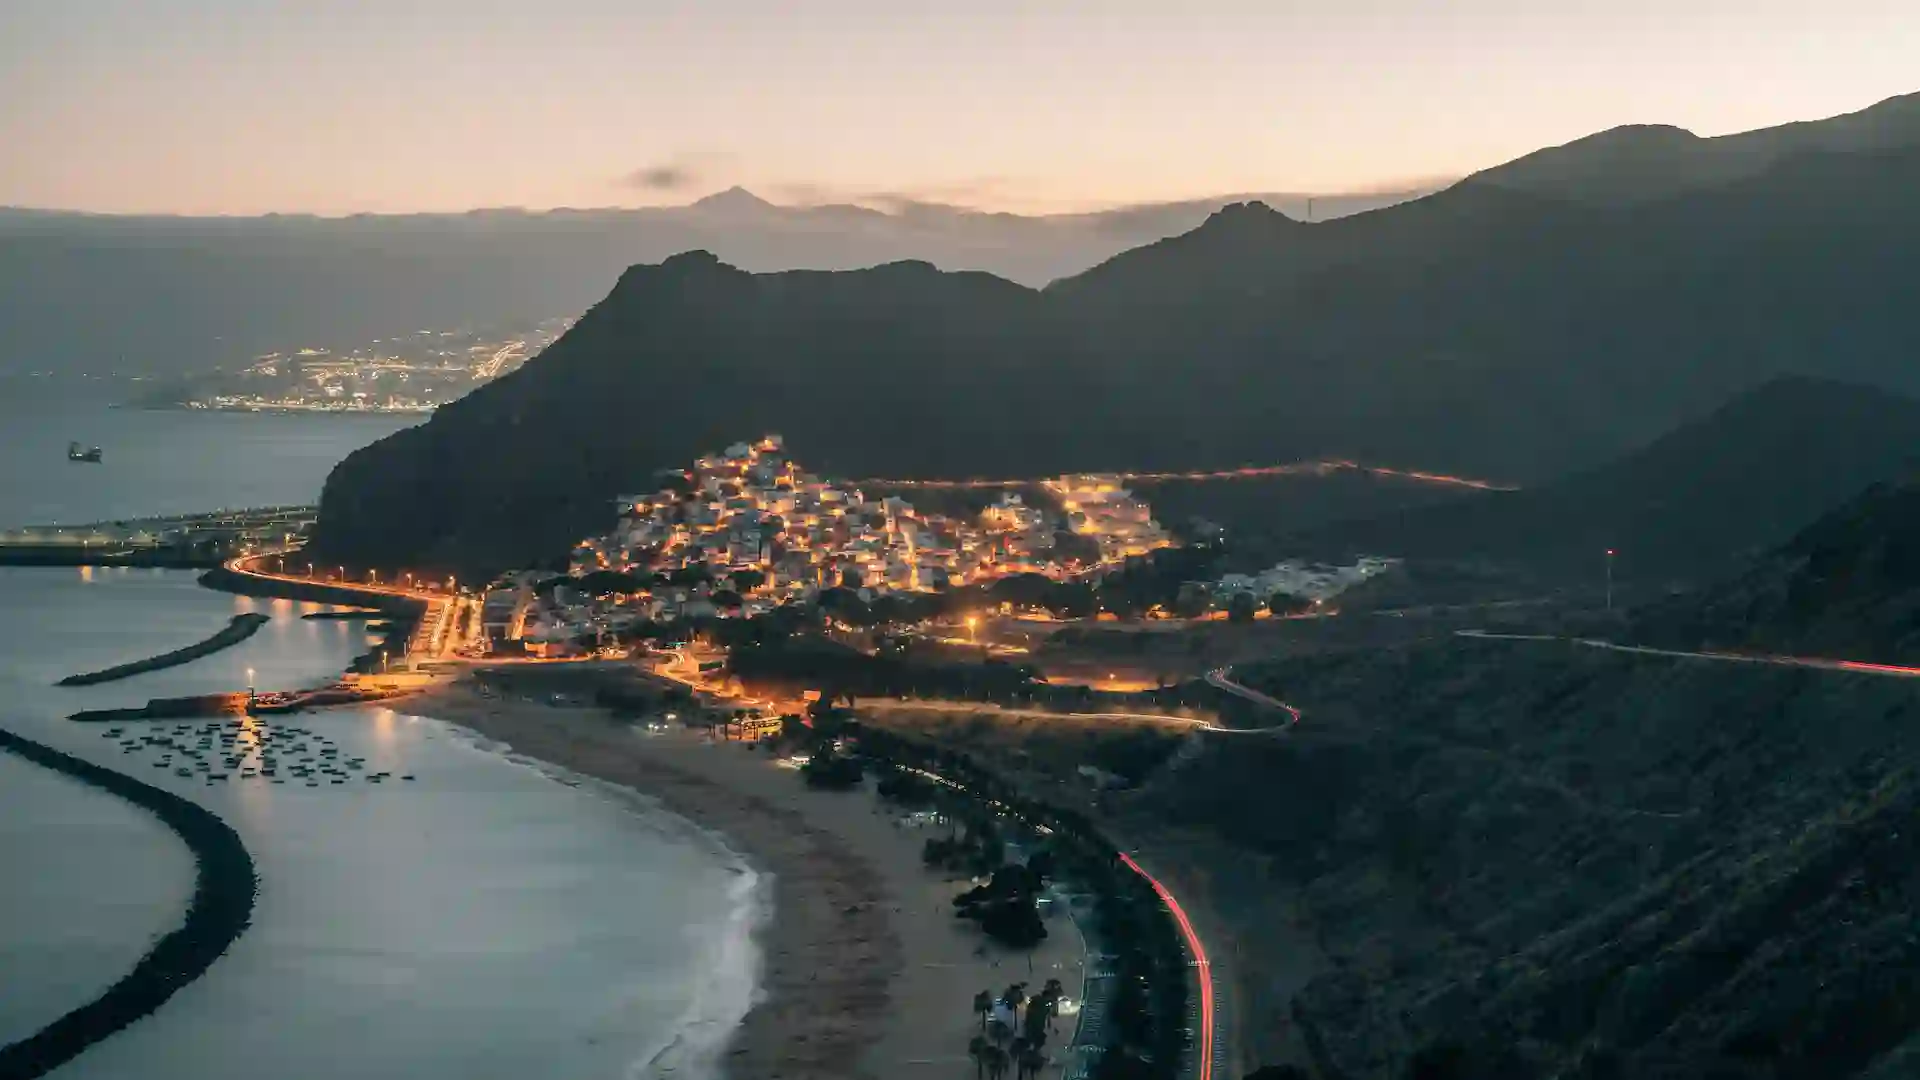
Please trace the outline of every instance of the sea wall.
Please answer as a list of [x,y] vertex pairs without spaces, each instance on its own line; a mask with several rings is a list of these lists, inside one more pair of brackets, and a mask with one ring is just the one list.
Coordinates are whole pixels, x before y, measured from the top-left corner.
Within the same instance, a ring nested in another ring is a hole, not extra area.
[[259,883],[251,857],[236,832],[215,814],[182,797],[1,729],[0,749],[120,797],[152,813],[185,842],[196,858],[196,888],[181,925],[161,938],[136,965],[95,1000],[72,1011],[25,1039],[0,1047],[0,1076],[13,1080],[43,1076],[75,1058],[92,1045],[156,1011],[168,998],[203,974],[249,926]]
[[148,720],[172,720],[244,714],[247,696],[236,692],[183,697],[150,699],[145,706],[84,710],[71,714],[67,719],[77,722],[114,722]]
[[227,648],[249,638],[263,625],[270,620],[268,616],[252,613],[234,615],[226,627],[198,643],[147,659],[127,663],[92,672],[68,676],[59,681],[59,686],[84,686],[113,681],[144,673],[184,664]]
[[222,557],[218,552],[198,552],[175,548],[111,549],[96,546],[69,545],[0,544],[0,566],[33,566],[68,567],[79,566],[198,569],[218,566]]
[[351,585],[312,580],[291,580],[236,573],[223,565],[207,570],[197,579],[202,586],[233,594],[256,597],[280,598],[351,607],[371,608],[397,615],[407,614],[416,616],[425,610],[425,602],[410,598],[357,588]]

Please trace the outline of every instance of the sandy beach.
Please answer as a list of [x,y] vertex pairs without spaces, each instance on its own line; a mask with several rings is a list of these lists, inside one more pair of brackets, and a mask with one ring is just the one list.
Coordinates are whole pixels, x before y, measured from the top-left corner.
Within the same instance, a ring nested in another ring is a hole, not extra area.
[[[463,679],[410,698],[401,711],[458,723],[523,754],[659,798],[669,809],[722,834],[759,869],[773,874],[774,917],[761,934],[763,999],[747,1017],[725,1060],[731,1080],[806,1080],[850,1077],[972,1077],[975,1071],[965,1049],[979,1026],[970,1009],[974,993],[1026,981],[1033,990],[1056,977],[1076,999],[1081,989],[1085,946],[1064,914],[1048,919],[1049,939],[1029,955],[996,948],[971,923],[953,918],[950,898],[967,886],[924,869],[919,856],[926,833],[902,825],[869,793],[818,793],[765,753],[737,744],[711,743],[695,732],[644,733],[592,707],[570,707],[483,696]],[[1047,1048],[1054,1062],[1042,1075],[1059,1076],[1072,1022],[1064,1020]]]

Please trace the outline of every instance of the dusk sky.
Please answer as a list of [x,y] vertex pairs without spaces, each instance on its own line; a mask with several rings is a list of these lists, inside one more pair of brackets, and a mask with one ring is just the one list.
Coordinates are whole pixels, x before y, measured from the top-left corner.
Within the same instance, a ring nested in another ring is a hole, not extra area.
[[1239,192],[1331,192],[1398,187],[1467,172],[1622,123],[1662,122],[1713,135],[1845,112],[1920,88],[1920,23],[1911,0],[1156,0],[969,0],[960,4],[885,0],[306,0],[4,0],[0,23],[0,204],[127,212],[225,213],[456,210],[482,206],[600,206],[682,202],[736,183],[781,202],[908,197],[1022,211],[1072,209]]

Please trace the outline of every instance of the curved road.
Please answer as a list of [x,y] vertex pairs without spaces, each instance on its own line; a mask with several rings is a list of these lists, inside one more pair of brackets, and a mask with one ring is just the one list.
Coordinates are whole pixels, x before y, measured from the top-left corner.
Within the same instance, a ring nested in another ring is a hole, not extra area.
[[1486,640],[1546,642],[1566,642],[1588,648],[1619,652],[1676,658],[1848,672],[1907,678],[1920,678],[1920,667],[1885,664],[1853,660],[1771,654],[1750,654],[1663,649],[1644,646],[1625,645],[1598,639],[1560,637],[1551,635],[1495,633],[1483,630],[1466,629],[1455,631],[1457,636]]
[[1231,667],[1221,667],[1208,672],[1205,677],[1207,683],[1226,692],[1266,707],[1287,713],[1291,717],[1285,728],[1289,728],[1299,723],[1303,713],[1298,708],[1232,680],[1230,676]]
[[[478,609],[479,602],[448,593],[390,585],[316,579],[308,576],[268,572],[256,566],[260,561],[273,556],[284,556],[285,552],[269,551],[235,558],[225,564],[227,570],[240,576],[298,584],[321,585],[364,594],[399,597],[424,602],[427,609],[407,646],[407,655],[427,659],[443,657],[461,644],[455,641],[453,631],[458,614],[468,606]],[[472,620],[472,626],[478,627],[477,617]]]

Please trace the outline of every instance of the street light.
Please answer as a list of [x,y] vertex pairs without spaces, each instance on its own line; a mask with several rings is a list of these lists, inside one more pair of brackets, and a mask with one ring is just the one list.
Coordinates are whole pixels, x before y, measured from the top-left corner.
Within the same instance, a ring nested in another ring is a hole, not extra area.
[[1605,551],[1606,559],[1605,563],[1606,583],[1606,610],[1610,614],[1614,611],[1613,596],[1613,566],[1616,553],[1615,549],[1610,548]]

